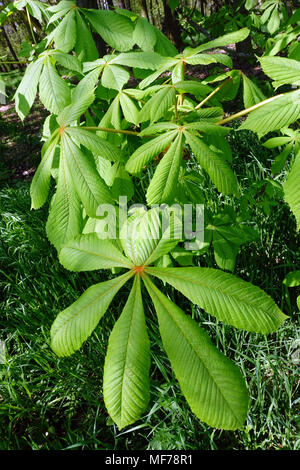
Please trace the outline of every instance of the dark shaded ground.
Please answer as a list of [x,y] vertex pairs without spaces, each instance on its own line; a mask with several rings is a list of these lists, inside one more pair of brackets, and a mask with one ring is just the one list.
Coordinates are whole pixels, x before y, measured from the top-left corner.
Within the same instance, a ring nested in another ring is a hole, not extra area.
[[42,125],[47,113],[38,103],[35,104],[29,116],[22,123],[15,111],[14,104],[10,104],[0,106],[0,183],[31,178],[40,159],[40,151],[42,144],[40,140],[41,138]]

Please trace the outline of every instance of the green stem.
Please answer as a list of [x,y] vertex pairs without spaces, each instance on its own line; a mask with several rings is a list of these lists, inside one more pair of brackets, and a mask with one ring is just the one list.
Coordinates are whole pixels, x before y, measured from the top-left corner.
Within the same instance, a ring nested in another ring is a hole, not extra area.
[[178,120],[179,115],[178,114],[177,101],[177,97],[175,93],[174,109],[175,122],[179,121]]
[[172,77],[171,76],[165,80],[162,84],[163,85],[167,84],[169,81],[170,83],[170,81]]
[[226,123],[239,118],[269,103],[272,102],[282,96],[284,96],[284,94],[280,94],[273,97],[267,99],[250,107],[232,115],[217,122],[216,124],[222,125]]
[[0,61],[0,65],[3,64],[26,64],[29,62],[21,61]]
[[126,130],[114,129],[110,128],[98,127],[94,126],[96,127],[82,127],[82,129],[86,130],[104,132],[119,133],[123,134],[134,135],[139,135],[139,132],[132,131]]
[[217,93],[228,83],[232,80],[232,77],[230,77],[227,79],[220,85],[214,90],[203,100],[195,107],[195,110],[197,110],[199,109],[208,101]]
[[34,36],[34,34],[31,20],[28,8],[27,7],[26,5],[26,10],[27,18],[31,33],[34,44],[36,44],[35,34]]

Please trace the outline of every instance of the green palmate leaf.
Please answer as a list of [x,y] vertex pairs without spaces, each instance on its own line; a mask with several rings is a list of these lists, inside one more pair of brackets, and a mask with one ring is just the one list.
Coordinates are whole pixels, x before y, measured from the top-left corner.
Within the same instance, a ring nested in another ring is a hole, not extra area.
[[215,269],[205,268],[168,268],[167,270],[162,268],[147,268],[148,273],[157,277],[170,284],[181,292],[190,300],[201,307],[207,312],[217,317],[218,319],[236,327],[259,333],[269,333],[275,331],[287,317],[283,314],[270,297],[263,291],[259,288],[234,276]]
[[[42,140],[46,142],[50,139],[51,135],[53,138],[59,131],[59,127],[56,118],[56,116],[52,114],[49,114],[46,118],[43,125],[42,132]],[[42,150],[43,152],[43,147]]]
[[70,9],[75,7],[76,5],[76,3],[74,1],[70,0],[63,0],[58,3],[59,4],[53,5],[48,7],[48,11],[52,13],[61,12],[65,10],[70,10]]
[[128,81],[130,77],[130,76],[129,72],[122,67],[117,65],[112,65],[108,64],[104,69],[102,76],[101,82],[104,87],[109,88],[111,88],[120,91],[123,87]]
[[205,136],[206,143],[209,145],[210,149],[217,153],[225,160],[230,164],[231,164],[233,160],[231,147],[227,140],[225,139],[223,134],[214,133],[213,131],[209,131]]
[[117,90],[105,88],[101,83],[98,83],[96,90],[96,96],[101,100],[109,102],[118,95],[118,94]]
[[189,132],[185,131],[184,133],[188,144],[202,167],[208,174],[218,190],[224,194],[231,194],[238,195],[238,185],[236,177],[225,160],[218,154],[214,152],[199,138]]
[[27,0],[27,5],[26,5],[31,16],[32,16],[37,19],[41,24],[43,20],[42,16],[42,12],[44,12],[43,7],[43,6],[39,1],[31,0]]
[[192,203],[199,204],[204,203],[204,194],[201,186],[203,182],[203,178],[196,172],[186,172],[181,166],[181,171],[179,175],[179,179],[177,189],[177,194],[176,196],[179,201],[184,204]]
[[74,142],[69,138],[67,134],[64,134],[61,145],[61,153],[67,160],[76,191],[86,210],[87,214],[92,217],[97,215],[98,206],[104,203],[112,203],[112,199],[105,183],[100,176],[97,171],[94,163],[88,154],[84,154]]
[[164,346],[182,390],[193,412],[202,420],[210,425],[218,428],[235,430],[242,427],[246,418],[249,400],[246,386],[242,376],[238,369],[232,362],[216,349],[205,331],[198,326],[196,322],[189,317],[178,307],[160,292],[146,276],[144,280],[149,293],[154,303],[158,318],[160,332]]
[[295,270],[297,271],[289,272],[283,281],[283,285],[284,284],[289,287],[295,287],[300,285],[300,270]]
[[15,101],[16,111],[22,120],[26,117],[30,110],[32,106],[36,96],[38,84],[42,70],[43,66],[43,59],[38,59],[37,61],[33,62],[28,66],[24,75],[17,89],[14,97]]
[[115,7],[115,11],[119,14],[131,19],[131,21],[133,21],[137,20],[138,16],[138,14],[133,12],[126,9],[120,8],[117,7],[116,9]]
[[146,103],[140,112],[140,123],[145,121],[150,120],[151,123],[158,120],[165,115],[169,108],[171,108],[174,104],[176,94],[175,89],[172,85],[166,85],[166,86],[153,95],[151,99]]
[[138,173],[153,157],[158,155],[169,146],[169,144],[173,141],[177,134],[177,131],[172,131],[159,136],[152,140],[141,146],[132,154],[130,158],[126,164],[126,170],[132,173]]
[[152,74],[148,76],[139,83],[139,89],[143,89],[147,87],[156,80],[159,76],[170,68],[174,66],[178,63],[178,59],[168,58],[166,57],[163,62],[160,68]]
[[[58,11],[51,16],[48,22],[47,27],[52,24],[58,21],[62,21],[61,20],[71,9],[73,5],[69,7],[67,7]],[[50,41],[51,40],[53,39],[54,30],[53,30],[48,37],[48,45]],[[48,8],[47,11],[50,12],[50,8]],[[49,41],[49,36],[51,36],[51,38]],[[70,2],[69,2],[70,4],[72,3]]]
[[[120,105],[120,100],[119,93],[112,102],[104,116],[102,118],[99,124],[99,127],[110,128],[121,129],[122,125],[122,119]],[[108,139],[109,137],[109,133],[105,131],[98,131],[102,134],[100,134],[103,139]],[[117,145],[119,145],[120,141],[119,136],[117,136],[118,142],[117,140]],[[111,138],[115,137],[112,134]]]
[[104,218],[88,218],[85,225],[82,234],[96,233],[98,237],[104,240],[109,239],[113,239],[115,244],[116,243],[114,239],[116,236],[115,223],[115,217],[110,213],[109,216]]
[[125,195],[129,201],[133,197],[134,193],[134,186],[132,182],[131,178],[126,170],[125,171],[124,165],[116,163],[116,166],[113,183],[111,189],[111,193],[113,198],[117,201],[120,197]]
[[180,127],[176,124],[169,121],[167,122],[160,122],[149,126],[142,130],[139,135],[142,136],[151,136],[157,134],[161,132],[176,130]]
[[125,88],[127,89],[123,90],[128,96],[136,100],[142,100],[146,94],[147,92],[147,90],[144,91],[142,90],[131,88]]
[[207,121],[208,120],[212,122],[218,122],[224,116],[224,112],[222,108],[220,107],[210,107],[212,108],[199,109],[193,116],[194,119],[195,115],[197,120],[203,120]]
[[216,136],[223,136],[229,133],[230,129],[223,127],[212,122],[198,121],[199,122],[194,122],[187,124],[184,125],[185,129],[189,132],[194,130],[205,133],[206,134],[213,135],[213,139]]
[[248,129],[257,133],[260,137],[266,134],[266,133],[280,129],[284,127],[288,127],[291,123],[295,122],[300,116],[300,90],[292,92],[283,95],[278,95],[279,97],[250,113],[245,122],[241,125],[239,129]]
[[172,83],[175,84],[178,82],[182,82],[184,79],[184,65],[182,61],[181,61],[173,68],[172,75]]
[[201,83],[193,80],[188,80],[190,81],[180,81],[176,82],[175,86],[176,90],[180,92],[181,93],[187,93],[192,94],[198,98],[200,98],[209,94],[212,90],[212,88],[207,85]]
[[232,79],[226,83],[218,92],[216,96],[216,98],[220,101],[230,101],[234,99],[237,95],[240,86],[241,78],[241,72],[238,70],[233,70],[225,74],[225,76]]
[[300,21],[300,8],[298,8],[289,19],[288,24],[292,24],[296,23]]
[[257,0],[246,0],[245,4],[245,8],[248,10],[250,10],[256,6],[257,2]]
[[66,356],[70,355],[80,348],[85,340],[89,337],[106,311],[113,298],[119,290],[134,273],[128,272],[126,274],[108,281],[94,285],[89,288],[70,306],[63,311],[59,313],[51,328],[51,346],[54,352],[60,356]]
[[227,270],[233,272],[235,267],[236,261],[236,257],[239,250],[239,246],[232,243],[226,239],[219,233],[215,233],[214,236],[213,244],[215,260],[217,264],[217,266],[224,270]]
[[104,68],[102,67],[108,63],[105,59],[106,58],[100,58],[91,62],[85,62],[83,65],[83,72],[85,73],[95,69],[98,69],[100,74],[100,71]]
[[46,227],[47,235],[51,243],[59,250],[62,244],[80,234],[83,226],[82,215],[82,211],[80,201],[76,192],[74,186],[64,153],[61,153],[60,158],[60,162],[58,172],[58,179],[56,192],[52,200]]
[[7,18],[12,14],[13,14],[16,9],[16,2],[9,2],[5,7],[1,9],[0,14],[0,26],[2,26],[5,21],[6,23]]
[[142,213],[136,213],[123,225],[120,236],[121,242],[126,256],[131,259],[135,266],[139,266],[152,264],[159,258],[165,254],[169,253],[178,243],[181,240],[182,234],[181,220],[179,219],[178,215],[170,210],[158,207]]
[[110,63],[123,65],[125,66],[137,68],[154,70],[162,66],[164,62],[160,55],[154,52],[149,51],[145,52],[134,52],[122,53],[115,57]]
[[144,18],[139,18],[133,33],[133,39],[140,48],[145,51],[152,51],[156,43],[157,39],[155,28]]
[[41,207],[45,202],[47,198],[49,190],[51,175],[51,171],[53,159],[59,138],[57,133],[55,137],[51,136],[47,142],[44,145],[42,149],[42,159],[34,175],[30,188],[31,201],[31,206],[33,209],[37,209]]
[[88,10],[84,9],[84,14],[93,27],[111,47],[119,51],[126,51],[132,49],[134,44],[133,34],[134,26],[131,20],[122,15],[117,14],[111,11],[95,10]]
[[264,57],[260,59],[261,65],[264,72],[274,80],[273,84],[275,88],[276,88],[284,84],[293,84],[300,85],[300,62],[296,60],[279,57],[272,57]]
[[143,89],[142,90],[150,85],[163,73],[165,72],[178,63],[178,59],[174,59],[166,57],[164,60],[162,65],[158,70],[142,80],[139,84],[139,88]]
[[53,32],[49,37],[53,37],[55,42],[56,48],[66,53],[70,51],[74,48],[76,40],[76,30],[75,11],[71,10],[64,18]]
[[40,99],[43,104],[50,112],[54,114],[58,114],[67,106],[68,106],[71,100],[71,95],[70,90],[67,84],[59,75],[55,69],[51,64],[49,58],[47,58],[44,63],[44,67],[40,78],[39,87],[39,93]]
[[207,65],[213,63],[220,63],[226,66],[227,67],[232,68],[232,61],[230,57],[224,54],[195,54],[195,55],[185,58],[185,62],[191,65]]
[[269,1],[265,2],[264,3],[261,8],[265,10],[262,16],[261,15],[261,20],[262,24],[266,23],[268,20],[272,12],[275,7],[275,3],[273,2],[267,2]]
[[137,127],[139,123],[139,112],[140,112],[135,103],[126,93],[120,93],[120,103],[125,119],[129,122],[135,124]]
[[299,45],[294,42],[292,42],[296,39],[297,35],[297,30],[293,30],[290,34],[279,34],[276,36],[276,40],[273,47],[272,48],[268,50],[268,56],[274,56],[276,55],[284,49],[290,44],[289,51],[289,58],[299,60],[298,53],[299,55],[299,49],[297,46]]
[[291,128],[286,127],[282,129],[282,133],[292,138],[296,137],[295,140],[295,141],[299,141],[299,132],[298,130],[294,130]]
[[297,231],[300,227],[300,152],[298,152],[295,158],[294,162],[286,180],[283,186],[285,200],[289,205],[296,219],[297,225]]
[[112,186],[115,174],[114,164],[113,166],[110,161],[107,160],[100,157],[99,156],[96,163],[97,169],[100,175],[104,180],[108,186]]
[[49,52],[49,53],[59,64],[68,69],[71,70],[81,73],[82,70],[82,66],[78,59],[74,56],[70,54],[67,54],[63,52],[56,50],[54,50]]
[[244,74],[242,74],[243,82],[243,96],[244,108],[248,108],[256,104],[265,99],[265,97],[261,90],[257,87],[257,85]]
[[[106,127],[106,122],[108,127],[113,127],[117,129],[121,129],[122,127],[122,115],[120,105],[120,98],[119,93],[113,101],[109,109],[100,122],[99,127],[103,127],[102,126]],[[106,121],[105,123],[105,118],[107,114],[108,121]],[[121,136],[116,136],[119,137]]]
[[230,217],[226,217],[226,215],[220,214],[220,217],[215,217],[213,220],[213,225],[208,225],[207,229],[211,231],[213,240],[213,244],[215,259],[218,266],[222,269],[233,271],[235,266],[236,257],[241,245],[256,240],[258,236],[257,232],[251,227],[237,223]]
[[160,31],[156,28],[154,28],[156,36],[156,41],[155,48],[154,48],[157,53],[163,56],[170,57],[174,56],[174,55],[178,54],[178,52],[176,48],[168,38]]
[[265,142],[262,145],[267,148],[270,149],[285,145],[291,141],[291,137],[281,136],[282,137],[277,137],[269,139]]
[[66,126],[75,122],[81,117],[90,106],[93,102],[95,98],[93,91],[92,91],[87,94],[83,95],[77,99],[72,101],[70,105],[63,109],[63,111],[57,116],[57,121],[60,126]]
[[115,146],[106,140],[91,132],[90,132],[84,128],[76,127],[69,127],[65,130],[67,134],[72,137],[73,141],[78,145],[82,145],[88,149],[94,154],[97,163],[98,157],[103,158],[110,161],[115,161],[120,162],[124,160],[124,158],[120,150]]
[[94,90],[97,84],[99,76],[100,71],[99,67],[93,70],[86,75],[78,84],[75,89],[72,90],[72,101],[77,101],[75,100],[80,99],[85,95],[91,93],[92,90]]
[[77,9],[75,10],[76,18],[76,40],[75,51],[77,55],[79,60],[82,62],[88,61],[92,61],[98,58],[98,52],[94,41],[91,33],[85,22],[82,18]]
[[103,383],[103,391],[105,404],[111,417],[120,429],[134,422],[141,417],[147,406],[149,401],[149,382],[150,350],[149,339],[147,333],[142,301],[140,286],[140,277],[136,276],[131,292],[121,315],[114,327],[110,336],[107,353],[105,360]]
[[62,265],[67,269],[73,271],[87,271],[101,269],[106,269],[116,267],[124,267],[130,269],[133,265],[128,259],[124,257],[111,241],[101,239],[94,233],[81,235],[67,242],[62,248],[59,255],[59,259]]
[[271,35],[272,35],[279,29],[280,23],[280,17],[279,12],[277,8],[275,8],[272,13],[269,19],[267,26],[267,28]]
[[273,164],[272,162],[271,170],[273,174],[277,174],[281,172],[284,166],[287,159],[291,154],[293,149],[293,145],[294,143],[292,140],[291,142],[287,144],[285,148],[278,154],[274,160]]
[[[232,33],[230,33],[213,40],[201,45],[194,49],[188,48],[188,54],[192,55],[209,49],[222,47],[245,40],[248,36],[250,32],[248,28],[244,28],[240,30]],[[186,49],[183,54],[185,54]]]
[[[167,70],[168,70],[169,66],[168,68],[167,66],[160,69],[149,75],[145,78],[139,83],[139,88],[143,90],[153,83],[159,76]],[[174,65],[173,61],[172,60],[171,64]]]
[[159,164],[151,181],[147,191],[146,197],[148,205],[169,202],[173,198],[177,182],[182,159],[183,137],[182,132],[180,132]]
[[193,253],[190,251],[185,250],[184,248],[178,247],[176,249],[171,252],[172,258],[181,266],[192,266],[193,264]]

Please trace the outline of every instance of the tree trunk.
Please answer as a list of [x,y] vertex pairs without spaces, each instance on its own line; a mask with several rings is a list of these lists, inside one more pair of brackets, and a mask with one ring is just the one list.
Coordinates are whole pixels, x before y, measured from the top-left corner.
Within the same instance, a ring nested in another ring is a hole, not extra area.
[[[14,60],[17,62],[19,61],[17,54],[15,52],[11,42],[9,38],[4,25],[1,29],[2,29],[3,35],[6,41],[7,45]],[[22,69],[22,65],[17,63],[17,67],[21,69]]]
[[[237,43],[236,46],[236,51],[241,54],[245,54],[249,53],[252,49],[251,39],[251,35],[249,35],[245,40]],[[231,4],[232,7],[236,10],[238,9],[240,2],[240,0],[227,0],[226,4],[227,3]],[[246,9],[244,3],[242,3],[239,8],[239,12],[246,17],[249,13]]]
[[164,20],[162,25],[162,29],[171,42],[175,45],[177,49],[181,50],[183,45],[181,37],[181,27],[177,18],[173,13],[171,9],[168,5],[167,2],[164,2]]

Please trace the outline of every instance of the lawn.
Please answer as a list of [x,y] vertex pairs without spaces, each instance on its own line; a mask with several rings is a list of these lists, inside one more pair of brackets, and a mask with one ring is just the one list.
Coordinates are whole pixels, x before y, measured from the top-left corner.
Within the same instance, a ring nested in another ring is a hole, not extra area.
[[[119,432],[107,415],[102,396],[102,372],[108,337],[115,320],[121,312],[129,287],[125,287],[115,299],[93,334],[80,351],[68,358],[58,358],[50,349],[50,327],[58,312],[76,300],[83,291],[92,284],[109,278],[108,272],[72,273],[64,269],[59,263],[56,252],[45,236],[45,224],[49,207],[36,211],[30,210],[29,182],[39,157],[39,135],[36,131],[30,139],[26,133],[26,127],[16,126],[5,114],[1,122],[2,141],[1,145],[0,238],[0,280],[2,296],[0,319],[0,340],[5,341],[5,356],[0,364],[0,449],[104,449],[108,450],[171,449],[201,450],[208,449],[300,449],[299,378],[299,314],[296,304],[297,289],[289,289],[281,283],[287,272],[298,268],[295,263],[299,256],[299,242],[293,217],[287,205],[279,197],[277,206],[271,206],[277,195],[270,195],[270,207],[261,206],[258,194],[255,218],[260,239],[243,248],[238,258],[235,274],[263,288],[289,317],[277,332],[267,336],[242,331],[223,324],[191,304],[170,287],[165,292],[184,310],[191,312],[209,334],[216,346],[240,367],[250,393],[251,401],[245,429],[233,432],[214,429],[200,422],[191,412],[180,390],[162,346],[152,305],[148,303],[146,314],[151,344],[151,397],[147,414],[134,425]],[[244,131],[231,136],[235,169],[245,193],[250,182],[262,182],[273,153],[263,148],[252,132]],[[196,259],[201,266],[215,267],[214,254],[210,251]],[[221,200],[208,179],[204,184],[211,185],[210,204],[217,206]],[[225,203],[230,203],[230,197],[225,197]]]

